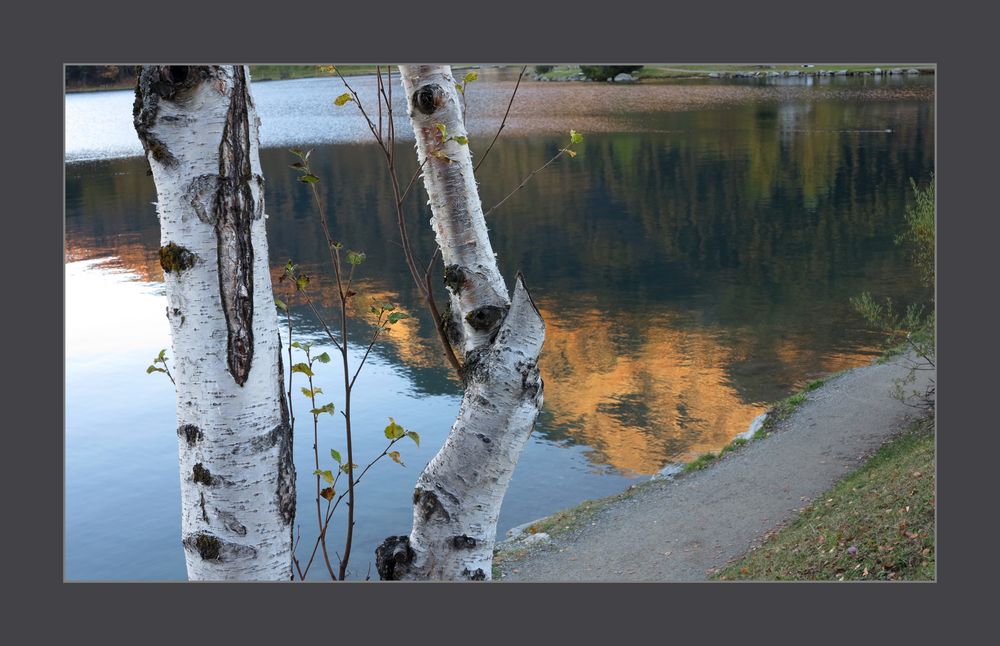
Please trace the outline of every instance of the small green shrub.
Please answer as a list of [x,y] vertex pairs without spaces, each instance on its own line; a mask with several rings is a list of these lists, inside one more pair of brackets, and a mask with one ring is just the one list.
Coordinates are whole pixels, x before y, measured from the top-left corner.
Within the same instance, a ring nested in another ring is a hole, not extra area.
[[580,65],[581,71],[588,80],[599,81],[604,81],[621,73],[630,73],[642,69],[643,65],[619,66],[596,66]]

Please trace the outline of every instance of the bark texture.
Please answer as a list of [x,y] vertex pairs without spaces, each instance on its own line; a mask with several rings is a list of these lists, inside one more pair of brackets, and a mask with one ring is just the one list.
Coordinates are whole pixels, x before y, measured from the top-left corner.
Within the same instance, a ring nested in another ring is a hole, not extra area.
[[444,322],[449,337],[463,359],[463,375],[466,387],[459,415],[445,443],[420,476],[414,493],[413,527],[409,536],[389,537],[376,552],[376,566],[382,579],[490,580],[499,509],[516,464],[542,404],[542,384],[537,364],[544,337],[544,324],[519,274],[510,298],[498,268],[485,223],[468,147],[450,138],[466,136],[460,100],[449,66],[399,66],[425,184],[433,214],[431,221],[445,266],[444,280],[451,303]]
[[278,324],[269,275],[262,178],[258,153],[258,120],[249,87],[249,76],[245,66],[143,66],[137,82],[134,121],[156,184],[161,235],[160,259],[164,270],[174,358],[182,503],[182,540],[190,580],[291,580],[292,523],[295,509],[292,439],[284,393]]

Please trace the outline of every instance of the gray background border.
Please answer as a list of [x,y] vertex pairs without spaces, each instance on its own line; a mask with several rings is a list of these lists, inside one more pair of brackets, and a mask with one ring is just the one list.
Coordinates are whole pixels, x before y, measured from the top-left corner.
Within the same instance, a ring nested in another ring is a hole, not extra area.
[[[564,9],[533,3],[407,5],[368,2],[351,5],[240,3],[239,8],[172,1],[161,10],[150,3],[115,2],[76,4],[67,9],[37,3],[7,10],[4,49],[11,70],[3,110],[6,145],[2,161],[7,209],[4,268],[11,282],[4,326],[13,353],[5,367],[15,386],[4,427],[17,441],[7,454],[6,500],[14,504],[4,538],[11,570],[4,577],[16,600],[3,613],[36,640],[59,631],[65,639],[86,635],[138,642],[227,636],[227,643],[246,633],[261,641],[344,640],[355,634],[384,641],[426,636],[442,642],[473,642],[512,631],[531,644],[552,629],[560,642],[670,640],[689,635],[713,643],[726,637],[783,642],[866,641],[877,633],[919,644],[939,631],[959,644],[992,617],[994,510],[995,415],[988,415],[991,380],[997,267],[989,244],[997,239],[995,139],[996,90],[994,20],[953,4],[845,2],[810,7],[802,2],[717,4],[576,3]],[[160,60],[173,63],[321,61],[360,62],[395,60],[525,62],[632,62],[921,61],[938,63],[939,331],[939,583],[894,585],[772,584],[512,585],[343,585],[319,588],[307,585],[66,584],[62,582],[62,408],[55,403],[56,382],[62,380],[62,64]],[[379,13],[391,20],[385,27],[371,25]]]

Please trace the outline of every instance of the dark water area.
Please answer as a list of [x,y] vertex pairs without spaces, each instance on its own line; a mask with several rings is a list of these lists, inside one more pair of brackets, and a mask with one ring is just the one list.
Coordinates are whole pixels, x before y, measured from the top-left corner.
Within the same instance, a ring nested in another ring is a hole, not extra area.
[[[866,330],[848,300],[865,290],[903,302],[928,301],[905,249],[893,243],[912,197],[910,178],[924,185],[934,169],[934,85],[924,77],[875,86],[866,78],[824,84],[712,81],[618,87],[605,84],[525,84],[510,126],[478,173],[483,204],[488,209],[566,144],[570,127],[586,133],[576,158],[559,159],[488,217],[493,246],[508,284],[522,271],[548,327],[541,363],[546,403],[505,499],[499,532],[590,498],[609,495],[669,464],[724,446],[771,403],[817,376],[867,363],[877,353],[879,338]],[[123,101],[79,95],[67,99],[66,240],[66,578],[71,579],[184,579],[173,392],[168,379],[144,371],[160,348],[169,348],[153,184],[143,160],[129,155],[119,115],[101,117],[123,146],[84,146],[68,130]],[[361,318],[370,300],[391,301],[411,315],[377,346],[357,385],[355,452],[373,457],[385,446],[382,431],[389,416],[422,436],[421,447],[403,447],[405,466],[379,463],[360,487],[352,571],[363,579],[375,546],[384,536],[409,532],[412,488],[418,474],[443,441],[457,412],[462,390],[451,376],[403,261],[384,162],[377,147],[355,140],[317,141],[312,159],[335,238],[367,254],[355,298]],[[290,258],[311,273],[326,316],[333,318],[335,299],[322,233],[308,189],[296,181],[288,151],[275,147],[262,150],[272,275]],[[327,81],[261,83],[256,88],[266,146],[302,143],[281,132],[297,132],[288,94],[317,114],[342,89]],[[470,105],[470,143],[477,154],[487,146],[514,84],[485,78]],[[316,537],[311,427],[300,416],[295,449],[303,546]],[[425,194],[418,182],[405,203],[417,255],[426,263],[434,249]],[[275,280],[276,292],[293,305],[295,335],[330,350],[314,317]],[[320,426],[321,457],[344,447],[342,420],[329,417]],[[398,144],[399,174],[405,184],[416,167],[411,141]],[[335,126],[349,117],[304,116],[299,128]],[[317,373],[325,393],[338,393],[336,369]],[[366,335],[366,323],[358,317],[352,325],[355,345]],[[267,135],[269,112],[278,126]]]

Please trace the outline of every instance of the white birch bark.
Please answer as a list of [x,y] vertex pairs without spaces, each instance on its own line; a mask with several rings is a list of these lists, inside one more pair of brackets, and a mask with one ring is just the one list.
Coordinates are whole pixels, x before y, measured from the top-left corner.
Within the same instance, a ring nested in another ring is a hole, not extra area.
[[445,443],[419,477],[414,496],[413,526],[409,536],[389,537],[376,551],[376,564],[382,579],[491,580],[492,556],[501,504],[516,464],[542,404],[542,382],[536,365],[544,337],[544,324],[519,274],[510,299],[491,247],[476,184],[469,147],[449,138],[466,136],[459,97],[449,66],[403,65],[400,70],[425,185],[433,212],[431,221],[443,259],[450,306],[444,315],[449,338],[463,356],[462,370],[466,388],[459,414]]
[[157,210],[161,227],[161,263],[164,269],[176,385],[179,459],[182,503],[182,540],[190,580],[291,580],[292,523],[295,509],[292,440],[284,391],[277,317],[269,274],[262,177],[258,154],[258,119],[250,93],[248,72],[244,66],[144,66],[137,85],[134,118],[157,187]]

